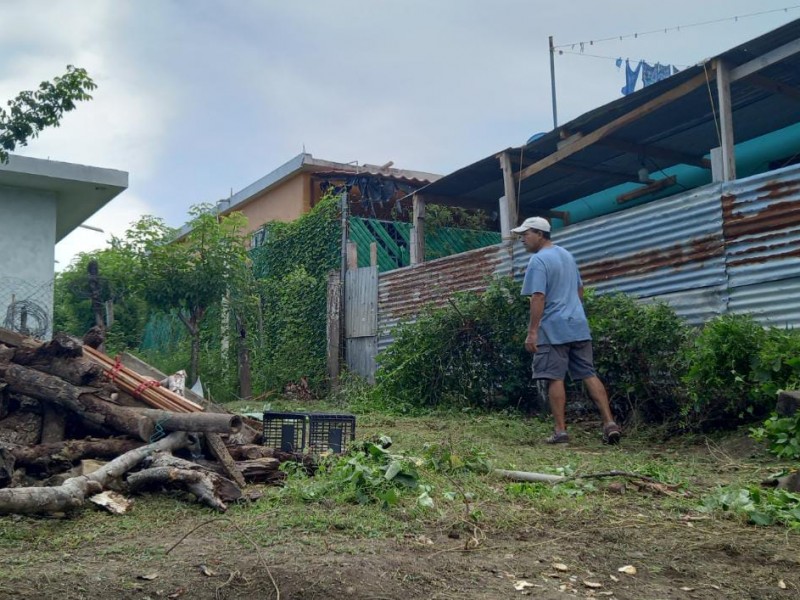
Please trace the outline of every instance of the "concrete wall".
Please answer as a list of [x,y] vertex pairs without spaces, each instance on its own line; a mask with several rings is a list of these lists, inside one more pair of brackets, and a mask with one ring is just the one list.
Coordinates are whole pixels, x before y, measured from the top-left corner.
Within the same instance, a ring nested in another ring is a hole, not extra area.
[[248,219],[248,233],[256,230],[266,223],[272,221],[290,222],[300,217],[310,209],[311,197],[311,185],[310,174],[302,173],[256,197],[245,206],[239,209]]
[[[54,247],[56,232],[57,199],[56,193],[0,186],[0,325],[4,325],[7,319],[14,319],[19,326],[21,318],[32,333],[48,338],[52,333],[54,260]],[[17,303],[12,307],[12,300]]]

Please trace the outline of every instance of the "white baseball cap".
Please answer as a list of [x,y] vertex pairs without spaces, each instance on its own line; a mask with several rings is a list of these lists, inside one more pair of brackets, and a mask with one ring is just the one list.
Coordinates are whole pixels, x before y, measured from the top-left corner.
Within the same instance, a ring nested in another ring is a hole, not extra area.
[[528,230],[532,229],[544,232],[551,232],[551,225],[547,220],[541,217],[529,217],[521,225],[511,230],[513,233],[521,234]]

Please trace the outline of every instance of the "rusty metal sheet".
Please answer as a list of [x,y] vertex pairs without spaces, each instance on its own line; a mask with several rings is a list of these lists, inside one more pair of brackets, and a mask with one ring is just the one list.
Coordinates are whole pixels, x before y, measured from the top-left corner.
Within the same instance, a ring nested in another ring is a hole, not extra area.
[[778,281],[769,281],[750,285],[731,288],[728,308],[730,312],[738,314],[749,314],[764,325],[796,328],[800,327],[800,304],[797,300],[800,296],[800,277],[795,277]]
[[731,288],[746,286],[796,277],[800,270],[800,166],[794,166],[728,183],[722,192],[722,202],[727,250],[727,267]]
[[378,348],[380,352],[393,341],[391,331],[400,321],[412,319],[426,306],[442,306],[457,292],[479,292],[485,289],[488,281],[494,273],[502,271],[504,265],[510,265],[510,248],[501,244],[411,266],[381,274],[378,286],[378,327],[379,333]]
[[[679,195],[577,224],[553,233],[553,242],[567,249],[576,257],[585,285],[601,293],[619,291],[643,298],[708,287],[714,288],[726,284],[725,263],[725,246],[722,234],[722,213],[720,205],[720,184],[712,184]],[[519,243],[514,251],[513,272],[515,278],[523,278],[529,255]]]

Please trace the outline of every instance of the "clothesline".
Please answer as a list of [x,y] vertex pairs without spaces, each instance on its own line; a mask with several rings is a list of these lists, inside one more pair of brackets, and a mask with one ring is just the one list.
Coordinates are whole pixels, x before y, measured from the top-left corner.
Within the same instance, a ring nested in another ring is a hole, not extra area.
[[718,19],[699,22],[645,31],[592,40],[582,41],[552,46],[556,49],[570,48],[574,50],[576,46],[580,49],[581,54],[586,46],[611,41],[620,41],[624,39],[637,38],[642,36],[660,33],[667,33],[684,29],[731,21],[736,22],[741,19],[779,12],[787,12],[790,10],[800,9],[800,5],[794,5],[785,7]]
[[[568,54],[593,58],[617,61],[620,60],[630,61],[632,63],[644,62],[653,63],[660,62],[654,60],[638,58],[623,57],[617,56],[599,55],[580,52],[574,52],[566,50],[559,50],[559,54]],[[681,69],[687,68],[692,65],[686,65],[674,63],[670,63],[674,66]]]

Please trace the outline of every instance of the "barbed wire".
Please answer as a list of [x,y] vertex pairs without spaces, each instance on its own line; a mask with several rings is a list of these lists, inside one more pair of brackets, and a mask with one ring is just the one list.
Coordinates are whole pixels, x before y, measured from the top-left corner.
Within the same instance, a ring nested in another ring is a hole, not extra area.
[[35,283],[19,278],[5,277],[0,279],[0,314],[4,314],[3,327],[19,333],[41,339],[47,339],[51,334],[52,320],[50,316],[52,311],[54,284],[52,280],[42,283]]

